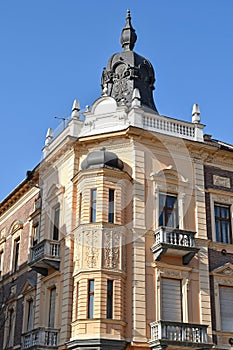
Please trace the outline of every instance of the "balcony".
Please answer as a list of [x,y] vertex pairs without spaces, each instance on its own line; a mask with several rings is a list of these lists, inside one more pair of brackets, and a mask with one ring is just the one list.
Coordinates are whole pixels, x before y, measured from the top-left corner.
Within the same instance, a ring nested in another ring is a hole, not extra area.
[[180,256],[182,257],[183,263],[186,266],[198,251],[199,249],[195,247],[195,243],[194,238],[195,232],[178,229],[167,227],[159,227],[154,234],[155,238],[155,242],[151,248],[151,249],[154,254],[154,259],[157,261],[161,259],[163,255],[168,254],[166,255]]
[[59,330],[55,329],[47,328],[49,329],[43,328],[37,328],[22,335],[22,350],[29,349],[56,349],[58,346],[58,338]]
[[48,269],[51,268],[56,269],[54,270],[59,270],[60,262],[60,243],[57,241],[51,240],[47,240],[45,239],[37,244],[31,248],[31,252],[29,260],[29,264],[32,269],[41,274],[45,276],[49,275],[48,274]]
[[214,345],[208,342],[207,331],[207,325],[193,324],[176,322],[164,321],[158,321],[150,324],[151,332],[151,338],[149,344],[152,350],[159,349],[164,349],[169,346],[182,347],[190,347],[194,349],[210,349]]

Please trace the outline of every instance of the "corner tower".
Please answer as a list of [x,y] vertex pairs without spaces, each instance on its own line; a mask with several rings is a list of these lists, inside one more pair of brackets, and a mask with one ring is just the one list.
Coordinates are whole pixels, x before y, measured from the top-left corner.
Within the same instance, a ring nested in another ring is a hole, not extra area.
[[140,92],[141,105],[153,110],[158,114],[153,98],[153,94],[155,78],[154,70],[152,65],[147,59],[133,51],[137,36],[133,27],[132,28],[130,12],[128,9],[127,14],[125,27],[122,30],[120,41],[122,46],[122,51],[111,56],[109,60],[106,68],[104,68],[102,75],[101,83],[103,95],[113,97],[116,101],[118,105],[124,104],[131,108],[133,96],[133,92],[136,87]]

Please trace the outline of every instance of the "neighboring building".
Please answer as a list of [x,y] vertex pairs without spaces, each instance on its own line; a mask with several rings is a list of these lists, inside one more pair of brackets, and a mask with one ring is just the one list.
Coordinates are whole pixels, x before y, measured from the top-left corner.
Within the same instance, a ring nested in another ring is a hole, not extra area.
[[74,102],[71,118],[61,133],[55,135],[49,128],[43,152],[44,158],[40,163],[14,191],[0,205],[0,306],[2,310],[0,318],[0,349],[70,349],[75,350],[166,349],[229,349],[233,340],[233,250],[232,239],[233,171],[233,146],[214,140],[207,134],[204,138],[198,105],[194,105],[191,123],[159,115],[153,99],[155,77],[153,67],[147,59],[132,51],[137,38],[128,11],[125,25],[121,35],[122,52],[115,54],[110,58],[102,76],[102,95],[81,116],[78,100]]

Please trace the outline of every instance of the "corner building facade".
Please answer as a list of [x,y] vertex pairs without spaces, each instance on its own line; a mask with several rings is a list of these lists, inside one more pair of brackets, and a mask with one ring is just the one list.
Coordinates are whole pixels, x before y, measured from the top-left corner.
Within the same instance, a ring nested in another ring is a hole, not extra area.
[[[191,123],[159,115],[153,99],[155,76],[153,67],[147,59],[134,52],[134,47],[137,37],[128,11],[121,37],[122,52],[113,55],[109,60],[101,78],[102,94],[81,116],[78,100],[74,102],[70,119],[63,131],[56,135],[49,128],[46,138],[42,161],[12,193],[1,203],[0,240],[1,275],[0,288],[13,290],[5,300],[0,301],[4,307],[4,316],[0,330],[1,349],[21,349],[126,350],[187,349],[230,349],[229,340],[233,334],[231,327],[233,316],[226,312],[233,302],[232,283],[233,260],[231,223],[232,217],[232,146],[213,140],[207,134],[204,138],[198,105],[194,105]],[[21,281],[20,288],[12,287],[12,280],[14,285]]]

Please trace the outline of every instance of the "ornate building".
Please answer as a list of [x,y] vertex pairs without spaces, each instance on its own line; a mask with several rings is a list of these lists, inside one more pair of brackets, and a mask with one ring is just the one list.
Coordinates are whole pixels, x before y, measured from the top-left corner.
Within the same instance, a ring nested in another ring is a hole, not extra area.
[[203,134],[204,125],[200,124],[200,113],[198,105],[194,104],[191,122],[174,119],[159,114],[153,99],[155,76],[153,67],[149,61],[135,52],[134,47],[137,37],[128,11],[125,25],[121,35],[122,51],[111,56],[101,78],[102,94],[84,113],[80,113],[79,101],[75,100],[69,121],[60,134],[54,134],[49,128],[43,152],[43,159],[37,167],[27,173],[27,178],[2,201],[0,209],[0,349],[70,349],[75,350],[166,349],[229,349],[233,340],[233,248],[232,244],[233,172],[233,147]]

